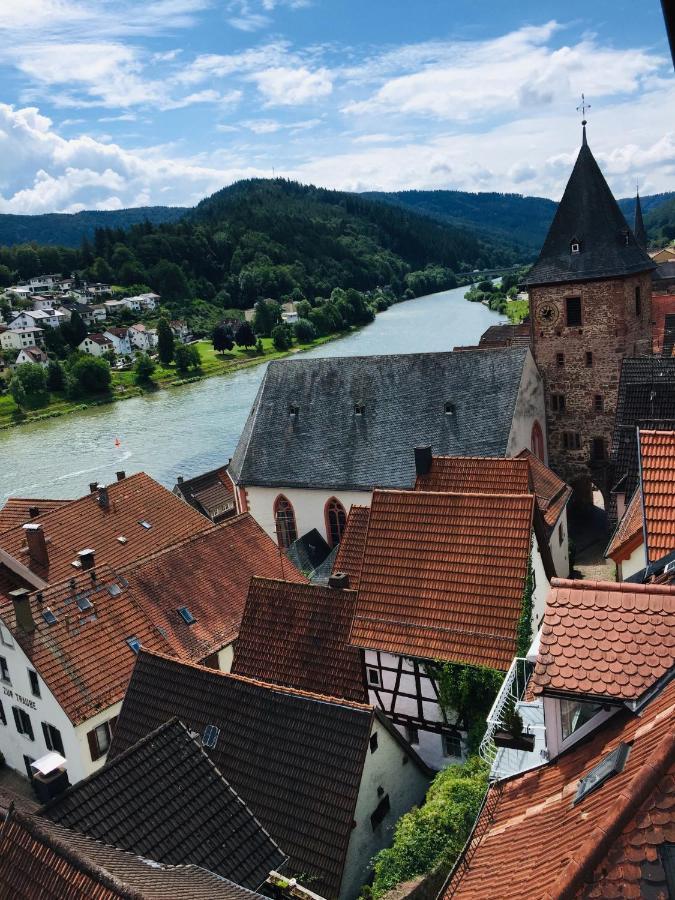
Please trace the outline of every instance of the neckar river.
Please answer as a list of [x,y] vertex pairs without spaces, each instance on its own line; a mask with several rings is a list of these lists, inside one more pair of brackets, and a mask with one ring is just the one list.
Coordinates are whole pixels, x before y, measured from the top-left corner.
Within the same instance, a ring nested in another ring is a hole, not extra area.
[[[178,475],[189,477],[224,464],[232,454],[267,365],[262,364],[251,369],[85,411],[0,432],[0,505],[9,495],[52,498],[75,497],[87,493],[89,481],[113,482],[117,470],[123,469],[129,474],[143,470],[165,485],[172,487]],[[475,345],[486,328],[504,319],[482,305],[464,301],[465,287],[400,303],[378,316],[374,322],[360,331],[310,351],[305,356],[346,356],[445,351],[459,345]]]

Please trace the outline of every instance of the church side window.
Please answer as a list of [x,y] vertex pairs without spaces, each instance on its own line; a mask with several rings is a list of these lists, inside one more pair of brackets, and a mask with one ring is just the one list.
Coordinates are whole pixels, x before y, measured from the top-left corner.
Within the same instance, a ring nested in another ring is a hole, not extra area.
[[335,547],[340,542],[346,523],[346,514],[343,506],[334,496],[326,504],[325,510],[326,526],[328,541],[331,547]]
[[580,326],[582,323],[581,297],[571,297],[566,299],[566,319],[568,327],[576,326]]
[[288,548],[297,538],[297,531],[295,515],[293,507],[289,500],[285,496],[281,495],[276,499],[274,506],[275,521],[278,545],[282,548]]

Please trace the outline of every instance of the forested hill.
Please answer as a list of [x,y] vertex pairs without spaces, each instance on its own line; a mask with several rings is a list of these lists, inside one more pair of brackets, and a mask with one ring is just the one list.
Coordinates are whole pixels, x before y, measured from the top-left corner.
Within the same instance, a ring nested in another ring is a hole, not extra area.
[[670,195],[670,199],[647,212],[644,218],[645,224],[649,234],[655,241],[659,245],[665,245],[671,241],[675,240],[675,195]]
[[178,221],[185,213],[186,208],[176,207],[152,206],[113,210],[89,210],[71,214],[61,213],[53,213],[34,215],[0,214],[0,246],[32,242],[44,245],[57,245],[69,247],[78,247],[85,236],[91,239],[97,227],[124,228],[148,220],[156,224]]

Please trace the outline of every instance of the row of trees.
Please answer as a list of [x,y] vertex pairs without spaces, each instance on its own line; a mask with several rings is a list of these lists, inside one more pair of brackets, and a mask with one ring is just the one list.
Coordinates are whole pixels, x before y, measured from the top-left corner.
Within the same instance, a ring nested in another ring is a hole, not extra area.
[[111,379],[111,370],[107,361],[84,354],[75,354],[65,362],[51,359],[46,368],[38,364],[26,363],[16,367],[9,384],[9,390],[19,408],[34,408],[46,405],[50,392],[62,392],[70,399],[105,394],[110,391]]

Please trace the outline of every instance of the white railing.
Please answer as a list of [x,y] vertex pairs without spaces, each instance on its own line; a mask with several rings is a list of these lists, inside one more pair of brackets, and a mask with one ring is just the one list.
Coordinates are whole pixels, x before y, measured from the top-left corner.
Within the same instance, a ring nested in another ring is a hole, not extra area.
[[532,664],[525,658],[515,657],[508,671],[487,717],[487,729],[479,747],[479,755],[492,767],[498,751],[493,739],[495,731],[505,725],[504,716],[505,709],[513,702],[517,702],[523,698],[529,677],[532,670]]

